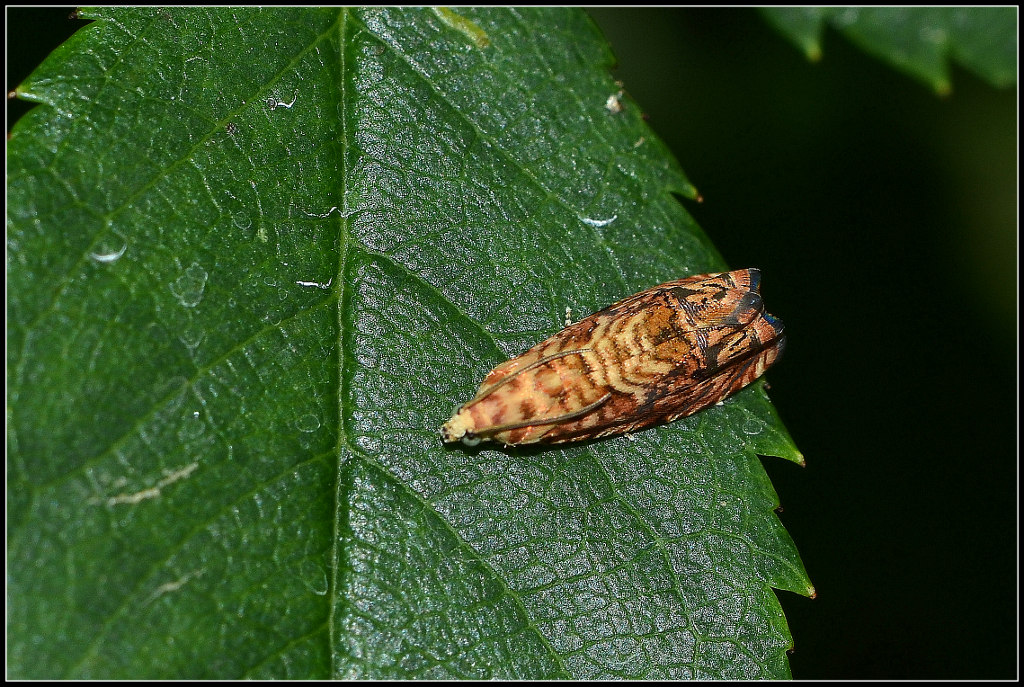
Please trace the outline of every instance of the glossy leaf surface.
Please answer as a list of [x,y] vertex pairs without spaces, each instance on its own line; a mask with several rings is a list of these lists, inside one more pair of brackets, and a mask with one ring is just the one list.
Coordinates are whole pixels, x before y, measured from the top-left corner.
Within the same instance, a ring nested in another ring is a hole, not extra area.
[[549,450],[475,451],[442,446],[436,430],[493,365],[561,327],[567,305],[579,315],[666,279],[725,266],[673,194],[696,195],[679,168],[608,73],[612,55],[591,22],[579,10],[277,9],[83,9],[94,21],[61,47],[18,90],[19,97],[43,103],[20,121],[9,139],[8,282],[8,656],[11,676],[41,678],[782,677],[791,640],[773,588],[811,592],[793,545],[772,511],[778,503],[756,453],[801,460],[759,384],[699,416],[629,438]]

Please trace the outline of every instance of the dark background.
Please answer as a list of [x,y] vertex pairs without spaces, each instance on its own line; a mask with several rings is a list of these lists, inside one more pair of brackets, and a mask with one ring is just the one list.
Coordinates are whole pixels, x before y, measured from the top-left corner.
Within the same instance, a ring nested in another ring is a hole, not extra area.
[[[786,321],[787,357],[769,373],[773,400],[808,462],[805,470],[773,458],[764,460],[786,509],[780,516],[796,542],[819,595],[815,601],[780,593],[797,649],[790,660],[795,678],[1014,678],[1017,674],[1017,117],[1015,89],[997,90],[957,66],[952,68],[953,95],[943,98],[827,30],[822,61],[812,65],[751,9],[604,9],[591,11],[620,60],[615,74],[648,115],[651,127],[670,145],[705,202],[685,202],[732,267],[760,267],[768,309]],[[85,22],[67,19],[71,9],[8,9],[8,91],[16,86],[47,54]],[[8,100],[8,130],[29,104]]]
[[790,662],[795,678],[1014,678],[1017,673],[1017,355],[1016,92],[993,88],[959,67],[952,68],[953,93],[945,99],[827,30],[820,63],[811,64],[753,10],[592,10],[620,61],[616,75],[649,116],[649,125],[667,141],[705,201],[686,204],[732,267],[761,267],[766,304],[787,323],[786,357],[768,373],[773,401],[808,463],[805,470],[779,460],[764,459],[785,509],[781,516],[819,593],[815,601],[780,592],[796,647]]

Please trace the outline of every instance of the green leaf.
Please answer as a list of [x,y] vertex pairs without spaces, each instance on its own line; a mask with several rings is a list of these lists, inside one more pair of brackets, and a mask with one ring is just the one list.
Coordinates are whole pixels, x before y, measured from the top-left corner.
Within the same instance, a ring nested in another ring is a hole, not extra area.
[[756,454],[802,460],[758,383],[698,416],[634,436],[555,449],[471,450],[442,446],[436,431],[493,365],[559,329],[568,305],[577,317],[655,283],[725,265],[673,194],[696,196],[674,160],[609,75],[609,49],[582,11],[555,9],[108,9],[82,11],[93,22],[60,47],[16,92],[40,104],[16,125],[8,141],[8,654],[10,676],[28,678],[784,677],[791,638],[772,588],[813,593],[794,547],[773,511],[778,501]]
[[953,60],[998,88],[1016,85],[1017,43],[1017,9],[1013,7],[925,7],[903,8],[879,7],[872,8],[808,7],[804,8],[763,8],[762,12],[769,22],[814,60],[821,56],[821,36],[826,22],[868,52],[929,85],[941,95],[951,91],[948,61]]

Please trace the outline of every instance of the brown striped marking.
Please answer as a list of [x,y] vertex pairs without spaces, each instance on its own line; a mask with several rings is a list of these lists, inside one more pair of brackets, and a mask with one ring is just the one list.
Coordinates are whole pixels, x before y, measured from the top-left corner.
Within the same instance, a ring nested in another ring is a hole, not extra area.
[[785,345],[783,322],[765,312],[759,291],[760,273],[756,268],[729,272],[696,276],[669,282],[628,297],[560,331],[519,356],[497,366],[484,378],[475,397],[460,408],[441,429],[442,440],[473,445],[484,439],[509,445],[569,442],[632,432],[686,416],[715,404],[751,383],[779,358]]

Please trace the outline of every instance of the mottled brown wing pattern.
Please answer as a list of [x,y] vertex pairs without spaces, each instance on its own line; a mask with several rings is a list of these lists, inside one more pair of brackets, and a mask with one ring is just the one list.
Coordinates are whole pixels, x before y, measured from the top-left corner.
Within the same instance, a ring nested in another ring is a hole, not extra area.
[[781,356],[785,341],[782,322],[765,312],[759,292],[760,273],[755,268],[670,281],[622,300],[566,328],[517,357],[499,365],[485,377],[475,397],[460,408],[441,430],[443,440],[474,444],[487,438],[507,445],[568,442],[631,432],[687,416],[718,402],[755,380]]

